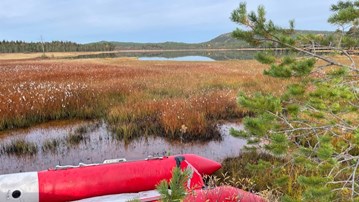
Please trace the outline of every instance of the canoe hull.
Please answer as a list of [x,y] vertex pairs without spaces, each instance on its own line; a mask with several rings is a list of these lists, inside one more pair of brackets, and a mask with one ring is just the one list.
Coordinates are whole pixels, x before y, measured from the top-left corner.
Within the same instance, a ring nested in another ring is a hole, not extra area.
[[[244,191],[240,189],[229,186],[220,186],[212,189],[202,190],[194,190],[186,196],[183,202],[243,202],[266,202],[260,196]],[[142,202],[156,201],[160,201],[161,197],[160,193],[154,190],[147,191],[138,193],[110,195],[84,199],[77,202],[121,202],[125,201],[138,200]]]
[[[33,202],[45,202],[49,201],[54,202],[70,201],[99,196],[123,193],[134,193],[149,190],[153,190],[158,183],[162,180],[170,180],[172,176],[172,171],[175,166],[187,166],[184,161],[188,159],[192,165],[192,161],[199,167],[194,169],[198,169],[201,174],[211,174],[222,166],[218,163],[199,156],[187,154],[189,155],[163,157],[159,159],[153,159],[138,161],[83,166],[74,168],[56,169],[48,170],[37,172],[12,174],[8,175],[0,175],[0,201],[10,201]],[[199,173],[191,185],[195,182],[201,186],[202,179]],[[8,184],[3,182],[11,181],[15,178],[19,178],[16,183]],[[21,196],[17,198],[12,197],[13,193],[17,194],[19,190]],[[32,182],[21,186],[25,178]]]

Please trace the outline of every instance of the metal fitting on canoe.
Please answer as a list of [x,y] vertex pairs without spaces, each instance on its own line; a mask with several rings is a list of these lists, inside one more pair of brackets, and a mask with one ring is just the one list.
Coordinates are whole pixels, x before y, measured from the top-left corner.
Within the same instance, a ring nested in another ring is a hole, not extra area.
[[165,157],[156,157],[149,155],[151,156],[149,156],[144,160],[161,160]]
[[76,168],[90,166],[94,166],[99,165],[98,163],[94,164],[91,164],[79,163],[79,165],[64,165],[66,166],[56,165],[54,169],[55,170],[61,170],[65,169]]

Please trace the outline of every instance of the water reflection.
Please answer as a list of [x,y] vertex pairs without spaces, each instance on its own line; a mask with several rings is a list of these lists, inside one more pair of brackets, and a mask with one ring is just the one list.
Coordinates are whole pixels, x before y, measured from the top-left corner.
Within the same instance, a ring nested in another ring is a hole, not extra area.
[[182,57],[167,58],[163,57],[142,57],[138,58],[139,60],[146,61],[216,61],[213,59],[208,57],[200,56],[184,56]]
[[143,50],[139,50],[129,51],[131,50],[123,51],[125,50],[115,52],[95,54],[88,54],[69,57],[63,57],[66,59],[73,59],[96,58],[108,58],[131,57],[135,57],[141,60],[164,60],[187,61],[213,61],[236,60],[252,60],[258,52],[265,52],[270,51],[274,54],[278,56],[284,56],[290,54],[294,54],[290,51],[286,50],[258,50],[254,49],[246,50],[239,50],[232,49],[228,50],[222,49],[216,49],[210,50]]
[[56,149],[56,152],[44,152],[41,148],[44,142],[55,139],[62,140],[77,129],[89,123],[78,123],[62,126],[54,126],[46,128],[42,127],[33,128],[25,131],[12,132],[11,134],[1,136],[0,141],[2,145],[7,144],[16,139],[23,139],[37,144],[39,149],[37,155],[31,156],[19,156],[4,154],[0,154],[0,174],[41,170],[50,168],[56,165],[76,165],[80,162],[85,163],[99,163],[106,159],[119,158],[123,157],[130,160],[142,159],[150,155],[170,155],[188,153],[197,154],[217,161],[221,161],[228,157],[232,157],[236,156],[240,153],[240,149],[245,145],[246,141],[241,139],[235,138],[229,135],[229,131],[231,127],[241,129],[242,125],[232,124],[225,124],[218,127],[223,136],[223,141],[213,141],[206,143],[187,143],[169,142],[162,138],[154,137],[143,137],[126,144],[122,141],[115,140],[107,129],[106,124],[102,123],[92,130],[86,133],[87,139],[76,145],[70,145],[63,141]]
[[123,52],[105,53],[95,54],[81,55],[73,57],[66,57],[66,59],[73,59],[96,58],[111,58],[126,57],[149,58],[158,58],[155,60],[167,60],[171,58],[177,58],[176,60],[184,58],[188,61],[193,61],[192,59],[196,59],[195,61],[209,61],[209,58],[211,61],[232,60],[242,60],[253,59],[257,51],[250,51],[228,50],[218,50],[214,51],[208,50],[210,51],[152,51],[132,52],[134,51],[128,52]]

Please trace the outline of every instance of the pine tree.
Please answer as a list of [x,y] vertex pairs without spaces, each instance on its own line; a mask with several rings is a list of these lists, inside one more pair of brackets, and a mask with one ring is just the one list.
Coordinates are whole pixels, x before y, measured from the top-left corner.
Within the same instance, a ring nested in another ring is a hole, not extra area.
[[[359,199],[359,72],[355,60],[347,51],[349,41],[354,39],[346,31],[356,27],[359,19],[359,0],[354,1],[340,1],[330,9],[334,12],[328,21],[341,27],[339,37],[334,35],[322,36],[297,33],[294,28],[294,21],[290,21],[287,29],[279,27],[270,20],[266,20],[266,13],[263,6],[259,6],[257,12],[247,12],[246,3],[242,3],[231,15],[231,19],[245,29],[235,29],[233,36],[256,46],[271,47],[275,48],[279,47],[287,49],[287,55],[283,57],[275,56],[271,51],[258,53],[256,59],[260,62],[270,66],[263,74],[281,79],[296,77],[297,82],[287,86],[287,90],[279,98],[264,92],[252,95],[238,94],[238,104],[252,112],[254,116],[244,118],[245,131],[231,131],[234,135],[247,138],[252,146],[246,148],[253,150],[264,151],[273,155],[273,159],[265,169],[271,169],[275,188],[284,193],[283,201],[329,201],[334,200],[343,201]],[[319,46],[326,46],[330,44],[337,44],[329,47],[335,52],[340,53],[347,58],[347,62],[336,60],[329,56],[316,54],[315,48]],[[263,170],[264,160],[255,165],[248,165],[253,173],[259,175]]]
[[[156,188],[161,195],[161,201],[166,202],[172,202],[181,201],[186,195],[186,189],[185,185],[188,180],[189,177],[191,172],[188,168],[182,172],[182,171],[179,167],[175,167],[172,172],[172,177],[169,183],[165,180],[161,181],[159,185],[158,184]],[[170,188],[170,190],[167,189]]]

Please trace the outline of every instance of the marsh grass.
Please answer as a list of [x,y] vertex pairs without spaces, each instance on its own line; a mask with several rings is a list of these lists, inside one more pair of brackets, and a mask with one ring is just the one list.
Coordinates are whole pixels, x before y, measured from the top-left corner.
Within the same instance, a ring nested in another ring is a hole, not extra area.
[[[239,188],[246,189],[248,184],[242,182],[246,179],[250,179],[253,185],[251,189],[246,190],[258,193],[269,201],[283,201],[283,196],[293,196],[299,198],[303,195],[303,189],[296,178],[301,175],[309,175],[314,173],[308,170],[305,166],[300,166],[289,163],[285,164],[283,159],[274,157],[268,154],[252,152],[243,152],[238,157],[232,158],[227,158],[222,164],[222,169],[215,174],[219,183],[228,182],[228,178],[232,182],[231,185]],[[343,191],[337,195],[338,201],[347,201],[350,192]],[[343,180],[347,179],[343,175]]]
[[101,126],[101,122],[99,121],[93,121],[93,122],[80,126],[74,130],[74,133],[79,134],[84,134],[92,132],[99,128]]
[[[21,156],[30,155],[36,155],[40,148],[43,154],[50,153],[56,153],[61,148],[69,148],[73,146],[77,146],[84,141],[86,143],[90,138],[90,134],[99,128],[103,123],[98,121],[94,121],[89,123],[84,124],[78,127],[64,137],[52,138],[44,140],[42,144],[40,143],[36,143],[30,142],[24,139],[17,139],[19,138],[13,140],[8,143],[4,143],[0,144],[0,154],[5,154]],[[100,135],[100,142],[102,137]]]
[[[157,135],[172,139],[195,140],[205,140],[216,139],[219,135],[215,129],[217,121],[241,118],[246,112],[236,106],[236,96],[239,91],[254,91],[259,89],[267,91],[278,92],[282,90],[282,85],[291,81],[278,81],[262,75],[263,66],[253,61],[209,62],[147,62],[131,60],[111,59],[61,60],[49,60],[39,61],[7,61],[0,64],[0,127],[0,131],[15,128],[26,127],[51,120],[72,119],[102,119],[106,120],[116,139],[131,139],[146,135]],[[71,139],[77,139],[82,141],[82,134],[71,134]],[[182,125],[187,128],[185,132],[181,131]]]
[[48,153],[46,152],[56,153],[57,149],[58,149],[62,142],[61,140],[57,139],[49,139],[45,141],[44,140],[43,146],[42,144],[42,148],[41,146],[43,152]]
[[[4,130],[8,129],[26,127],[30,126],[36,123],[40,123],[53,120],[68,119],[89,119],[101,117],[103,112],[102,108],[96,100],[96,94],[87,89],[87,85],[76,84],[72,83],[68,84],[59,84],[46,82],[48,83],[23,83],[13,87],[15,91],[6,95],[0,94],[0,110],[2,113],[0,116],[0,130]],[[3,91],[8,92],[9,88]]]
[[[242,176],[236,175],[231,175],[234,173],[224,172],[226,168],[222,168],[222,169],[218,171],[213,175],[207,175],[203,176],[203,179],[208,189],[214,188],[220,186],[231,186],[236,187],[245,191],[258,195],[263,199],[266,201],[271,202],[277,202],[281,201],[280,198],[283,194],[274,189],[268,190],[270,189],[264,189],[258,192],[255,188],[256,188],[256,183],[253,179]],[[234,160],[235,159],[231,159],[231,161]],[[217,194],[221,194],[220,192]],[[232,164],[234,163],[233,161]],[[253,200],[256,201],[258,200]]]
[[[42,55],[42,53],[0,53],[0,61],[3,60],[8,60],[27,59],[36,59],[41,57]],[[105,53],[103,52],[51,52],[50,57],[51,55],[51,58],[71,57],[74,57],[80,55],[90,55],[94,54],[94,55],[102,53]]]
[[[242,152],[238,157],[225,159],[222,164],[222,168],[220,172],[221,173],[226,173],[230,176],[235,179],[240,179],[247,178],[254,179],[254,185],[253,190],[257,191],[261,191],[273,186],[272,182],[272,174],[274,173],[266,173],[265,170],[261,176],[252,176],[251,170],[249,169],[248,164],[254,164],[259,163],[260,159],[265,160],[275,160],[274,158],[267,154],[259,154],[255,152]],[[219,174],[219,176],[218,176],[221,180],[225,180],[225,178],[221,175],[223,174]]]
[[69,133],[67,137],[66,138],[66,142],[70,145],[75,146],[80,144],[81,142],[89,140],[89,137],[82,133]]
[[[110,112],[108,121],[110,125],[111,130],[117,139],[131,140],[137,137],[145,135],[154,135],[161,136],[168,139],[180,139],[184,141],[203,140],[219,140],[221,137],[219,132],[216,128],[216,121],[227,118],[238,118],[242,116],[241,112],[237,110],[235,101],[230,95],[229,91],[224,92],[218,92],[200,96],[194,96],[190,98],[164,99],[160,101],[148,101],[148,102],[130,106],[124,106],[115,108]],[[185,127],[185,132],[181,129]]]
[[11,155],[23,156],[26,155],[33,155],[37,154],[38,148],[36,144],[31,142],[29,142],[23,139],[18,139],[14,140],[9,143],[2,146],[2,153],[3,153]]
[[65,142],[72,146],[78,145],[82,142],[86,142],[90,140],[90,136],[89,133],[93,132],[101,126],[101,122],[99,121],[93,121],[93,122],[88,124],[82,125],[77,128],[72,132],[69,133],[65,139]]
[[[279,200],[284,194],[301,195],[302,191],[299,187],[294,177],[307,170],[304,168],[297,168],[289,164],[273,171],[272,169],[274,165],[283,164],[283,159],[277,158],[265,153],[260,153],[248,151],[242,153],[237,157],[225,159],[222,164],[222,169],[216,173],[219,183],[228,182],[228,178],[232,182],[237,182],[230,185],[257,193],[269,201],[281,201]],[[241,183],[246,179],[251,179],[251,186],[247,186],[247,183]],[[272,180],[279,176],[283,176],[281,180]],[[283,185],[281,190],[278,185]]]

